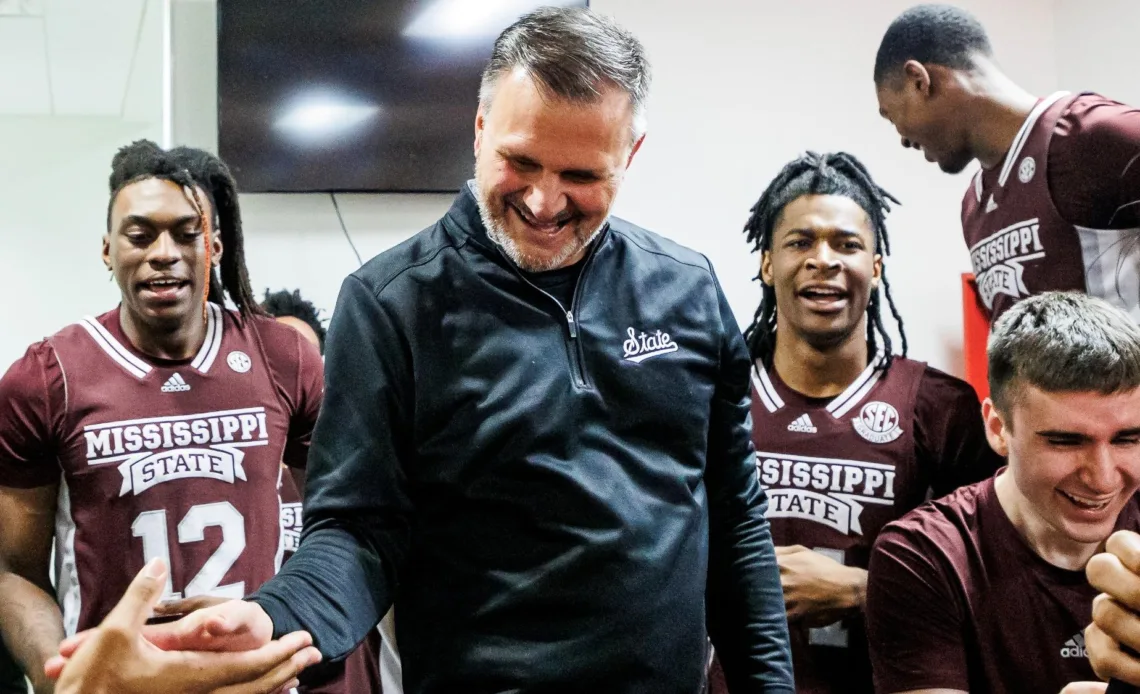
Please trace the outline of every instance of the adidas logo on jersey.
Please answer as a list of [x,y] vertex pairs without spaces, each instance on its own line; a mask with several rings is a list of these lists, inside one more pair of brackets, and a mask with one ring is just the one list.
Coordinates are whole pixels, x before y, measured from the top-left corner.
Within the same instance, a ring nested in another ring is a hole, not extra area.
[[1088,656],[1085,644],[1083,633],[1078,633],[1073,637],[1065,642],[1060,651],[1061,656],[1065,658],[1087,658]]
[[812,422],[806,412],[787,426],[788,431],[807,433],[817,433],[817,429]]
[[167,380],[161,388],[161,392],[180,392],[189,391],[191,388],[178,373],[175,373]]

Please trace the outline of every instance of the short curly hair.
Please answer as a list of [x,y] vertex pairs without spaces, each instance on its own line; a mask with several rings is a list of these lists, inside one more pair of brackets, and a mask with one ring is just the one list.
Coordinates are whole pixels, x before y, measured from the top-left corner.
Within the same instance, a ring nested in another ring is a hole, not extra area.
[[322,323],[319,309],[311,302],[302,297],[300,291],[295,289],[291,291],[284,289],[274,292],[266,288],[265,297],[261,307],[270,315],[276,317],[290,316],[299,319],[311,327],[318,338],[320,351],[324,352],[326,329]]

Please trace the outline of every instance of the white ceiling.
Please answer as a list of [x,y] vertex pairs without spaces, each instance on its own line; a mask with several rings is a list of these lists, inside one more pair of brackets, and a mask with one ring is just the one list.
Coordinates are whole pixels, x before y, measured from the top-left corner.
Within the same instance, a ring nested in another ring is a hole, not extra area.
[[[155,73],[153,61],[161,61],[161,49],[155,54],[154,46],[161,47],[161,37],[147,34],[161,31],[161,0],[0,0],[0,85],[0,116],[25,115],[52,116],[123,116],[128,104],[128,90],[140,71],[149,78]],[[161,83],[152,86],[151,90],[160,96]],[[139,61],[147,63],[140,69]]]

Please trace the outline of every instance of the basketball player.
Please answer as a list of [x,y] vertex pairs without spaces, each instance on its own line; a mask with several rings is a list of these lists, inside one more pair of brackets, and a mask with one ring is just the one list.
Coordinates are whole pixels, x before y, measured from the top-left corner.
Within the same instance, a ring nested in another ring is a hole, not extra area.
[[[302,472],[322,395],[322,365],[319,353],[293,329],[269,319],[252,296],[243,257],[243,239],[235,185],[224,163],[204,151],[182,148],[166,151],[145,140],[122,148],[113,159],[103,261],[121,291],[121,305],[100,316],[85,319],[30,347],[0,381],[0,556],[6,569],[0,576],[0,629],[39,692],[52,691],[42,668],[65,636],[99,625],[149,558],[168,562],[164,599],[205,596],[241,599],[275,574],[281,562],[278,486],[281,462]],[[48,566],[53,533],[56,541],[56,595],[51,595]],[[236,312],[222,307],[225,295],[237,306]]]
[[1059,92],[1040,99],[1016,84],[996,66],[987,33],[976,19],[959,8],[943,5],[921,5],[905,11],[890,25],[879,47],[873,72],[881,114],[895,126],[905,147],[917,148],[946,173],[961,173],[975,158],[982,165],[964,193],[961,221],[982,302],[993,319],[1026,296],[1049,290],[1077,290],[1101,297],[1140,320],[1140,245],[1135,240],[1140,224],[1140,110],[1092,93],[1071,94]]
[[1099,299],[1076,293],[1047,292],[1018,302],[995,324],[988,348],[990,396],[983,404],[987,435],[995,450],[1008,457],[1008,466],[996,476],[925,505],[882,530],[871,557],[867,595],[867,623],[877,693],[904,692],[1058,692],[1069,683],[1095,680],[1083,640],[1097,592],[1084,575],[1086,564],[1115,529],[1140,529],[1140,503],[1133,497],[1140,485],[1140,328],[1127,314]]
[[881,527],[921,504],[931,491],[937,497],[993,474],[1001,462],[986,443],[977,396],[968,384],[917,361],[892,354],[892,342],[880,313],[885,301],[896,319],[905,354],[905,336],[884,275],[883,257],[889,250],[885,218],[892,197],[874,182],[861,162],[847,153],[819,155],[810,152],[786,165],[757,201],[744,231],[761,254],[762,299],[746,336],[753,361],[752,427],[760,478],[770,498],[769,510],[789,620],[797,692],[872,692],[870,665],[861,615],[871,546]]

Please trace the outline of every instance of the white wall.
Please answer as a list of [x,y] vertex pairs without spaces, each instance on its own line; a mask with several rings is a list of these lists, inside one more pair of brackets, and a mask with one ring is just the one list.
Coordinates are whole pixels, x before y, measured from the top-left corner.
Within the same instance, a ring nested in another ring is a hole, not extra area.
[[1082,0],[1055,0],[1055,6],[1058,83],[1060,87],[1071,91],[1095,91],[1122,102],[1140,106],[1140,52],[1136,49],[1140,36],[1140,3],[1135,0],[1097,0],[1093,3]]
[[160,139],[162,132],[162,0],[44,0],[25,16],[0,16],[0,125],[0,293],[0,373],[30,344],[87,314],[105,311],[117,302],[119,294],[99,259],[101,239],[104,233],[110,160],[117,148],[137,138]]

